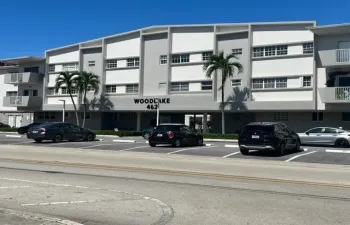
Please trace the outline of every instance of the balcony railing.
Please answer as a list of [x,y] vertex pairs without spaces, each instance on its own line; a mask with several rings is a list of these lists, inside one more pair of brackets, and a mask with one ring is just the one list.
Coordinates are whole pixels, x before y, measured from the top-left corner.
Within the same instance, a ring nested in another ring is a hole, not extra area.
[[3,98],[3,106],[6,107],[40,107],[42,104],[42,98],[38,96],[7,96]]
[[38,73],[28,72],[24,72],[22,73],[9,73],[4,75],[4,83],[7,84],[13,84],[30,83],[42,83],[43,79],[43,75],[42,75]]
[[326,87],[324,88],[320,88],[318,89],[320,98],[323,103],[350,103],[350,87]]
[[319,56],[322,66],[326,67],[327,66],[349,65],[350,65],[350,49],[335,49],[333,50],[327,50],[319,51]]
[[350,49],[340,49],[336,50],[336,62],[339,63],[350,63]]

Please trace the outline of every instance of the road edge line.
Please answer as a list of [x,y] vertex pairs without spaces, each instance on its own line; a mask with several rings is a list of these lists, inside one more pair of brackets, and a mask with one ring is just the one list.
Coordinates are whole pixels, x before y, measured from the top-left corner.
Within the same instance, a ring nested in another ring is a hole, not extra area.
[[308,155],[318,152],[316,151],[312,151],[307,153],[297,155],[290,158],[284,161],[287,162],[291,162],[293,160],[302,156]]

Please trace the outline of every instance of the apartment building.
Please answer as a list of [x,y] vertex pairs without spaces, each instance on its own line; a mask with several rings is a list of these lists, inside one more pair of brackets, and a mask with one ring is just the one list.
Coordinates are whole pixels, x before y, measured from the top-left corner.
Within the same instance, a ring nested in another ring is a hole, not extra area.
[[[210,79],[205,77],[203,65],[214,52],[222,51],[226,54],[233,52],[244,67],[243,73],[236,75],[225,84],[225,98],[228,103],[226,109],[226,132],[234,132],[250,121],[283,121],[297,131],[302,131],[311,127],[322,125],[342,127],[347,128],[350,117],[347,94],[350,89],[348,68],[350,64],[350,36],[347,31],[350,25],[317,26],[315,21],[292,22],[163,26],[155,26],[53,49],[47,50],[44,59],[35,58],[21,59],[11,62],[17,65],[18,72],[1,76],[4,95],[13,89],[19,91],[16,98],[28,99],[26,106],[6,104],[8,98],[4,97],[3,107],[0,111],[6,111],[4,107],[10,107],[13,112],[33,110],[35,120],[62,120],[62,108],[65,101],[65,120],[74,122],[73,105],[65,87],[61,88],[57,94],[54,90],[55,80],[60,71],[88,71],[99,75],[101,79],[100,93],[94,95],[92,89],[88,95],[89,105],[86,126],[96,129],[141,129],[156,124],[156,108],[160,107],[160,122],[185,122],[186,115],[196,114],[206,119],[209,114],[212,125],[212,132],[221,132],[221,116],[219,106],[221,101],[220,74],[216,74]],[[44,73],[39,83],[23,83],[25,77],[34,73],[25,68],[34,63],[39,63],[39,74]],[[20,92],[29,86],[42,85],[36,96]],[[6,82],[15,75],[24,76],[21,84]],[[75,91],[74,100],[82,111],[82,97]],[[28,101],[35,97],[42,99],[41,103]]]

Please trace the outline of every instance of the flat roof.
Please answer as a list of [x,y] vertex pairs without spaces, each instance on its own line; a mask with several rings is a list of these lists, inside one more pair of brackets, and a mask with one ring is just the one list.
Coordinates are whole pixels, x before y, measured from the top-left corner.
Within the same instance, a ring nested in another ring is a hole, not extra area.
[[308,27],[309,30],[314,33],[318,35],[330,35],[343,34],[350,33],[350,23],[345,23],[343,24],[326,25],[322,26]]
[[9,64],[17,64],[32,63],[39,62],[44,60],[46,59],[42,57],[28,56],[24,56],[22,57],[11,58],[5,59],[0,59],[0,61]]

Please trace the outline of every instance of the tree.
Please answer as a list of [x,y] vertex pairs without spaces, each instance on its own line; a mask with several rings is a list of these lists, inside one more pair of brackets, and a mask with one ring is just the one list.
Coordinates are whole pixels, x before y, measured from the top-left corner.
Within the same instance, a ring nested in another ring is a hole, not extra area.
[[87,108],[87,100],[86,96],[88,91],[91,90],[95,91],[94,92],[94,95],[98,94],[99,90],[100,80],[99,76],[88,72],[82,71],[77,79],[78,89],[79,93],[83,95],[84,109],[82,127],[86,126],[85,125],[85,120]]
[[55,90],[55,92],[58,92],[60,88],[64,87],[67,88],[67,91],[70,97],[74,107],[76,118],[77,124],[79,127],[79,120],[77,108],[74,100],[72,94],[73,89],[77,88],[77,78],[79,75],[79,73],[77,72],[70,72],[66,71],[68,72],[61,72],[56,79]]
[[225,84],[227,79],[232,77],[236,71],[237,70],[238,74],[243,72],[243,67],[240,63],[236,61],[231,61],[238,58],[232,53],[225,56],[223,51],[222,53],[222,51],[217,54],[212,55],[208,61],[204,64],[203,69],[206,73],[206,77],[208,78],[212,78],[213,73],[217,72],[221,72],[221,86],[217,89],[222,91],[221,92],[221,105],[220,105],[222,117],[222,134],[225,134],[225,117],[224,113],[225,105],[224,93],[225,89]]

